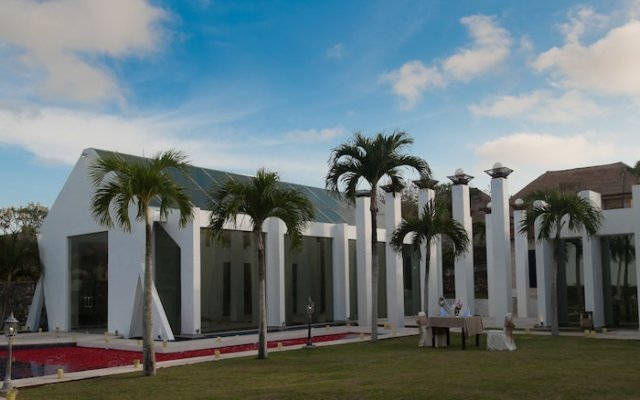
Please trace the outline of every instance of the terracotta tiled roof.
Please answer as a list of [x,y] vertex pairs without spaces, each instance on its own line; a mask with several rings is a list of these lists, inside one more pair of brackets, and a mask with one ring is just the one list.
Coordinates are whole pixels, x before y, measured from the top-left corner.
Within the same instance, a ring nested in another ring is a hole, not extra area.
[[640,178],[634,176],[627,170],[628,166],[621,162],[617,163],[585,167],[566,170],[554,171],[548,171],[534,180],[514,195],[511,199],[524,198],[531,192],[535,190],[544,190],[555,189],[566,191],[578,192],[584,190],[589,190],[597,192],[601,194],[603,198],[614,196],[618,197],[622,195],[630,195],[632,185],[640,184]]

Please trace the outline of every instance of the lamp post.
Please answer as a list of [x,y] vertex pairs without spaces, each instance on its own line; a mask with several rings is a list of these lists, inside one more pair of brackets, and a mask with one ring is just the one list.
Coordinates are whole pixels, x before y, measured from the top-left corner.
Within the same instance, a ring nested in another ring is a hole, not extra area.
[[4,322],[4,330],[7,340],[8,354],[6,364],[5,377],[2,388],[2,391],[7,392],[12,389],[11,375],[12,365],[12,348],[15,337],[17,333],[19,321],[15,318],[12,312],[8,318]]
[[307,303],[306,309],[308,316],[308,335],[307,342],[304,348],[307,349],[311,349],[315,347],[312,342],[311,333],[311,327],[312,315],[314,311],[314,303],[311,298],[310,296]]

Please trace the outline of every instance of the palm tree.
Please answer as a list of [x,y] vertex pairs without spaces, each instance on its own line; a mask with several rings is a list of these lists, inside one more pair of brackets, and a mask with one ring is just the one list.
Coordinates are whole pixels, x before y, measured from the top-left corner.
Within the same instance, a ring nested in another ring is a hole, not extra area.
[[[153,264],[152,255],[153,223],[151,202],[156,202],[161,217],[167,217],[174,208],[180,212],[179,226],[184,227],[192,220],[193,204],[183,187],[179,186],[167,173],[172,170],[186,174],[188,165],[185,161],[186,157],[182,152],[174,150],[159,153],[150,159],[124,157],[117,153],[111,153],[100,157],[90,166],[89,173],[95,188],[91,209],[94,217],[100,224],[110,227],[117,225],[128,232],[132,231],[129,214],[130,206],[135,206],[137,220],[143,220],[145,224],[145,258],[144,281],[143,322],[143,371],[146,376],[155,375],[155,355],[153,347],[153,323],[152,300]],[[110,215],[112,207],[114,215]]]
[[286,189],[279,184],[280,180],[278,173],[259,168],[256,175],[247,181],[241,181],[231,178],[221,186],[211,190],[210,195],[209,208],[211,212],[209,227],[214,237],[220,238],[225,224],[230,223],[235,227],[237,214],[243,214],[250,217],[253,235],[257,248],[258,257],[259,299],[259,340],[258,359],[267,359],[266,269],[265,248],[263,236],[263,223],[269,218],[277,218],[283,221],[286,226],[292,247],[298,247],[302,242],[302,232],[314,215],[314,206],[304,194],[294,189]]
[[464,226],[452,218],[446,207],[442,202],[431,200],[424,206],[422,214],[418,217],[404,219],[399,226],[394,230],[391,243],[395,251],[402,252],[403,242],[405,237],[410,234],[412,235],[413,246],[418,249],[424,243],[426,247],[425,262],[424,309],[428,313],[428,281],[430,257],[432,244],[436,243],[440,239],[440,235],[448,237],[450,243],[453,248],[453,253],[454,257],[459,257],[468,251],[470,241]]
[[[632,243],[632,235],[621,235],[613,238],[611,240],[610,250],[612,259],[618,263],[618,272],[616,290],[616,298],[620,300],[624,299],[626,320],[629,321],[630,315],[629,309],[628,282],[628,271],[630,262],[635,258],[635,247]],[[623,288],[623,281],[624,283],[624,291]]]
[[344,185],[344,197],[355,203],[357,188],[363,180],[368,186],[370,202],[371,226],[371,253],[372,293],[371,322],[371,342],[377,342],[378,296],[378,269],[377,232],[377,195],[379,182],[385,177],[390,182],[390,186],[395,193],[403,188],[402,170],[407,167],[415,169],[424,178],[429,177],[431,172],[427,163],[420,158],[404,154],[405,150],[413,143],[413,139],[405,132],[397,131],[387,136],[380,132],[373,138],[365,137],[362,133],[356,132],[351,140],[333,149],[329,163],[329,169],[325,182],[328,189],[338,193],[340,186]]
[[531,193],[528,197],[529,203],[533,202],[530,206],[520,230],[521,234],[533,231],[535,222],[540,217],[540,230],[537,236],[537,240],[553,240],[554,261],[551,270],[551,283],[550,294],[551,316],[552,335],[559,335],[557,302],[558,270],[561,254],[561,231],[565,227],[572,231],[584,229],[589,237],[596,235],[601,224],[602,218],[601,211],[587,199],[582,198],[575,194],[567,192],[538,190]]

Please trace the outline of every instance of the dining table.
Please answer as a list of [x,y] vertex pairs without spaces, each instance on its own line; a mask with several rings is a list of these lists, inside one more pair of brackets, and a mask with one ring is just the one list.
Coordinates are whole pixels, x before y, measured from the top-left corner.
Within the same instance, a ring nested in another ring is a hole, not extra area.
[[446,344],[450,345],[450,328],[461,328],[462,344],[462,349],[466,350],[466,339],[475,335],[476,345],[478,348],[480,342],[479,338],[483,330],[482,318],[479,316],[434,316],[429,318],[427,328],[432,328],[432,347],[436,347],[436,336],[439,334],[446,333]]

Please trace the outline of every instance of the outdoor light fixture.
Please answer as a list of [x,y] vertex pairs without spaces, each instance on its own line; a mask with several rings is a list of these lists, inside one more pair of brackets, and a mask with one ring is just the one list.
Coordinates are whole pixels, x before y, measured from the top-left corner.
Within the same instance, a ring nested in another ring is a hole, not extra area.
[[413,182],[418,188],[423,189],[435,189],[437,184],[439,181],[434,179],[428,178],[423,178],[418,180],[414,180]]
[[524,208],[525,203],[523,199],[519,198],[514,201],[514,205],[517,210],[520,210]]
[[469,183],[469,181],[473,179],[474,177],[470,175],[466,174],[462,168],[459,168],[455,171],[453,176],[448,176],[447,178],[451,180],[454,185],[458,185],[460,184],[465,185]]
[[314,303],[311,298],[310,296],[309,298],[306,306],[306,310],[308,315],[308,336],[306,345],[303,347],[306,349],[311,349],[315,347],[312,342],[311,333],[311,327],[312,315],[314,312]]
[[493,178],[507,178],[509,174],[513,172],[513,170],[505,166],[504,166],[499,162],[498,162],[494,164],[492,169],[485,170],[485,172]]
[[12,389],[11,373],[12,367],[12,349],[16,334],[17,334],[19,322],[14,316],[12,311],[10,315],[4,322],[4,331],[7,338],[8,355],[7,356],[4,382],[1,390],[6,392]]

